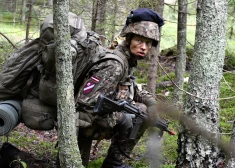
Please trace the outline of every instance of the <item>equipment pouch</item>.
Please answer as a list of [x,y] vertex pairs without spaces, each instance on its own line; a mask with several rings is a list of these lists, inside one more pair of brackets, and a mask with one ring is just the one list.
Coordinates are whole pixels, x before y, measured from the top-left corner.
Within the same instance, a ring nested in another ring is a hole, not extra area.
[[55,75],[55,49],[56,45],[55,45],[54,41],[50,41],[52,42],[49,42],[49,44],[47,44],[42,52],[42,61],[44,68],[44,72],[45,76],[51,75]]
[[39,99],[48,104],[53,105],[51,106],[56,106],[57,100],[57,85],[55,81],[54,83],[52,78],[50,78],[47,80],[43,78],[42,77],[39,83],[39,91],[40,89],[39,95]]
[[25,125],[30,128],[36,130],[50,130],[54,128],[56,121],[56,108],[52,106],[46,104],[39,100],[40,99],[35,98],[29,99],[31,98],[26,98],[28,99],[23,100],[22,107],[22,120]]

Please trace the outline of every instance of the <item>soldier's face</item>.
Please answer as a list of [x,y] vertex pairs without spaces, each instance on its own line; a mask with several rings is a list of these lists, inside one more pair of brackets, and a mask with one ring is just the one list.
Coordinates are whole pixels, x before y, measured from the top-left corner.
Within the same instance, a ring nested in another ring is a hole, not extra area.
[[131,40],[130,45],[130,49],[131,53],[135,55],[136,56],[141,57],[145,57],[148,53],[152,46],[152,40],[148,38],[142,36],[136,35],[135,34]]

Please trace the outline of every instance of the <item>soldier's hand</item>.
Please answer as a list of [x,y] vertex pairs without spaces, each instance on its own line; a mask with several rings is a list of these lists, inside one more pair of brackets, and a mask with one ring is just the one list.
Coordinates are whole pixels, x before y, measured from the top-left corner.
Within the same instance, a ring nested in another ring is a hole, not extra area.
[[128,114],[120,112],[117,112],[116,114],[117,120],[117,124],[119,127],[121,131],[127,131],[129,129],[133,127],[132,117],[133,118],[136,116],[133,114]]

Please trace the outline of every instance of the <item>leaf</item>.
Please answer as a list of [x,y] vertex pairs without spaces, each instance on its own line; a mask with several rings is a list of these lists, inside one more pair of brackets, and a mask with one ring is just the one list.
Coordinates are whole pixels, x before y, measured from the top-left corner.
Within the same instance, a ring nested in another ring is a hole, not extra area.
[[13,162],[17,162],[21,164],[23,167],[23,168],[27,168],[27,164],[23,161],[22,162],[19,158],[19,160],[14,160],[10,163],[9,167],[10,165],[10,168]]

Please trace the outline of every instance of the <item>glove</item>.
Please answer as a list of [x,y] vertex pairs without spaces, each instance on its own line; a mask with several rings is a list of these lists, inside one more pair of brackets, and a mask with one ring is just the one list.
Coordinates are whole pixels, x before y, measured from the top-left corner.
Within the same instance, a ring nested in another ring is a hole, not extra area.
[[117,121],[118,131],[119,133],[123,133],[125,134],[129,129],[133,127],[132,117],[133,118],[136,116],[133,114],[129,114],[118,112],[116,113]]
[[148,125],[150,126],[154,126],[159,118],[159,115],[157,111],[158,105],[157,106],[157,102],[154,98],[154,100],[151,100],[147,105],[147,109],[146,111],[148,115]]

